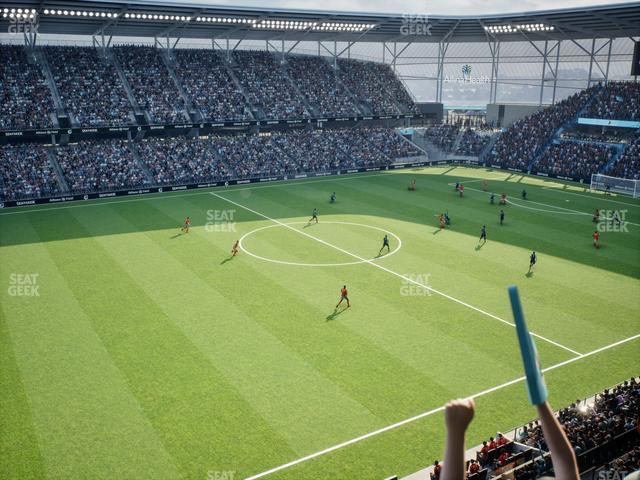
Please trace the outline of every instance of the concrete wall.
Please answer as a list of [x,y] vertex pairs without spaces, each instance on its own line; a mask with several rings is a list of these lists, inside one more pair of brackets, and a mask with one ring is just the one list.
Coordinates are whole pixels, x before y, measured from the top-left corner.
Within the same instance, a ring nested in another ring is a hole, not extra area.
[[498,127],[509,127],[515,122],[540,110],[546,107],[546,105],[518,104],[487,104],[487,122]]

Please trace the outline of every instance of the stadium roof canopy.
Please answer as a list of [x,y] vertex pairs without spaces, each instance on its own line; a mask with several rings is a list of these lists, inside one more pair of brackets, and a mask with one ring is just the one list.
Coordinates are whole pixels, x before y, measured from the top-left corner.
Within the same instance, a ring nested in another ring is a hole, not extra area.
[[134,1],[24,0],[4,3],[0,8],[2,12],[1,27],[5,32],[9,26],[13,8],[14,22],[19,9],[38,18],[40,34],[97,35],[124,37],[167,37],[171,38],[294,41],[388,42],[452,42],[521,41],[632,37],[640,34],[640,2],[532,12],[470,16],[440,16],[318,11],[306,10],[218,6],[176,1],[155,3]]

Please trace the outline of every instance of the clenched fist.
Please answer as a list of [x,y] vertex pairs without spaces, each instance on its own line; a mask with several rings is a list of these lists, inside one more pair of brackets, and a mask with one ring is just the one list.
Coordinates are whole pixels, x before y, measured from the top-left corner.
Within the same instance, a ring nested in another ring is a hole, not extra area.
[[475,405],[473,399],[460,399],[456,400],[453,400],[447,403],[445,407],[445,421],[448,430],[454,432],[464,432],[472,420],[474,415]]

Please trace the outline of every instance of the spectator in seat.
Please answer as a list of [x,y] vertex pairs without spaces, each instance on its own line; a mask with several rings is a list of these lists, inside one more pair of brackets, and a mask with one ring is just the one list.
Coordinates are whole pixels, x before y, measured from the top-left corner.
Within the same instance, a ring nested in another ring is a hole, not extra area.
[[490,437],[490,440],[488,445],[489,449],[489,450],[493,450],[497,448],[497,444],[494,439],[494,437]]
[[499,456],[498,461],[499,466],[503,466],[506,465],[507,462],[509,457],[509,454],[506,449],[502,451]]
[[442,467],[437,460],[434,463],[434,469],[431,475],[431,480],[440,480]]
[[[445,407],[445,415],[446,433],[444,463],[442,470],[442,480],[463,480],[465,476],[465,464],[464,460],[465,444],[465,433],[474,416],[475,404],[472,399],[452,400]],[[541,420],[542,429],[550,449],[551,457],[553,462],[556,478],[560,480],[579,480],[579,476],[576,458],[570,443],[560,423],[555,417],[549,404],[547,402],[536,406],[537,412]]]

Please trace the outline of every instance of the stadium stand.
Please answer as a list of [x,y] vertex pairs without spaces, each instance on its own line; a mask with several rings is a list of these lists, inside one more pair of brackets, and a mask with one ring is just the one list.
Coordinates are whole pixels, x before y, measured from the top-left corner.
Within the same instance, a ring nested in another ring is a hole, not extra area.
[[132,124],[133,119],[131,106],[127,98],[125,89],[121,82],[115,67],[105,58],[100,57],[97,49],[90,47],[50,47],[44,48],[51,71],[62,101],[67,110],[77,121],[81,126],[102,126]]
[[498,138],[487,158],[487,164],[497,164],[504,168],[512,168],[527,170],[532,161],[543,150],[559,127],[564,123],[574,118],[579,111],[586,106],[597,87],[592,87],[573,95],[562,101],[546,108],[524,119],[517,121]]
[[76,144],[58,147],[55,151],[56,159],[61,168],[67,184],[73,193],[84,193],[116,190],[150,184],[134,156],[127,141],[119,140],[110,140],[108,141],[87,141]]
[[415,112],[416,108],[414,103],[407,91],[389,65],[355,60],[339,59],[337,63],[341,80],[362,104],[366,106],[372,115],[398,114],[402,113]]
[[44,76],[34,57],[30,58],[23,47],[4,45],[0,49],[0,98],[2,106],[0,116],[0,128],[8,130],[13,129],[30,129],[54,126],[53,117],[55,113],[55,106]]
[[46,152],[43,147],[30,144],[18,146],[4,146],[0,148],[0,200],[14,200],[26,198],[35,198],[55,195],[60,193],[60,188],[53,168],[48,159]]
[[287,70],[289,75],[310,104],[320,116],[335,117],[358,115],[360,112],[349,94],[338,78],[337,72],[323,59],[319,57],[303,56],[291,56],[287,62]]
[[599,172],[611,159],[615,152],[611,146],[581,142],[572,142],[568,141],[549,145],[538,160],[532,167],[532,173],[543,173],[572,178],[580,178],[586,180],[590,179],[592,173]]
[[218,53],[212,50],[194,49],[181,49],[174,52],[177,63],[176,73],[187,94],[202,114],[205,120],[214,121],[222,121],[226,120],[243,121],[251,118],[245,107],[245,100],[241,92],[235,84]]
[[464,132],[454,153],[459,155],[476,156],[480,154],[484,148],[488,145],[491,138],[491,134],[480,134],[474,130],[470,129],[466,129]]
[[153,178],[153,183],[160,185],[183,183],[188,183],[229,178],[229,168],[215,157],[214,152],[209,142],[177,137],[175,138],[151,138],[143,140],[138,146],[141,159],[147,167]]
[[428,127],[425,132],[425,138],[446,153],[450,153],[453,149],[456,138],[459,132],[459,128],[455,125],[445,124]]
[[606,174],[613,176],[632,179],[640,179],[640,136],[627,145],[624,151]]
[[[156,185],[160,186],[314,172],[323,172],[340,169],[387,165],[399,158],[420,156],[422,152],[396,134],[392,128],[364,127],[359,129],[299,130],[261,135],[213,136],[204,139],[180,137],[165,138],[153,137],[135,143],[121,140],[89,141],[57,147],[52,150],[63,177],[72,193],[88,193]],[[13,147],[2,148],[2,175],[3,185],[0,194],[1,200],[33,198],[60,193],[56,186],[55,165],[49,166],[42,147],[26,146],[20,151]],[[12,155],[19,155],[24,161],[12,164],[9,160]]]
[[599,87],[594,99],[587,109],[585,116],[599,118],[637,121],[640,120],[640,84],[636,82],[610,82],[603,86]]
[[280,119],[309,118],[311,114],[285,74],[282,67],[273,54],[263,51],[233,51],[233,58],[235,65],[235,72],[242,86],[247,93],[251,104],[260,109],[265,118]]
[[[592,472],[603,467],[627,474],[640,469],[640,433],[637,429],[640,418],[640,383],[636,377],[610,388],[606,389],[587,401],[577,401],[555,413],[575,453],[580,473]],[[535,420],[515,430],[511,440],[499,433],[466,455],[467,479],[479,480],[484,478],[530,480],[553,474],[553,465],[548,455],[549,450],[540,420]],[[433,480],[439,477],[431,466],[428,470]],[[624,478],[620,476],[603,478]],[[441,461],[433,465],[443,465]]]
[[115,46],[114,51],[125,73],[126,78],[130,85],[137,103],[140,107],[148,112],[152,123],[180,123],[189,119],[183,99],[157,49],[151,47],[133,46]]

